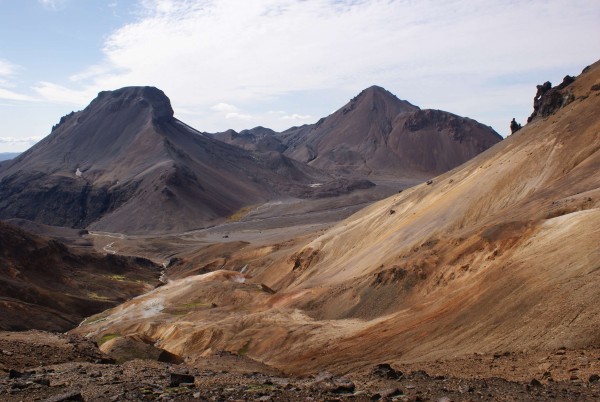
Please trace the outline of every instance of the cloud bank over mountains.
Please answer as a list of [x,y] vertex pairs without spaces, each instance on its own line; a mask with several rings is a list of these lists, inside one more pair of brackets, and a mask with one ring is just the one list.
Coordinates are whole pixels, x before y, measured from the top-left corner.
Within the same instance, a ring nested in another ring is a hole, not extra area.
[[[592,62],[600,50],[600,42],[588,40],[599,35],[600,4],[582,0],[570,1],[433,1],[373,0],[351,1],[316,0],[312,1],[278,0],[234,1],[140,0],[129,22],[108,33],[102,47],[102,58],[82,70],[54,80],[41,80],[33,83],[31,94],[9,88],[0,81],[0,98],[25,101],[35,98],[47,102],[84,106],[100,91],[131,85],[155,85],[170,96],[177,114],[201,130],[216,131],[228,128],[241,129],[260,124],[279,130],[294,124],[309,123],[327,114],[362,88],[375,84],[383,86],[402,98],[425,107],[442,109],[477,119],[506,134],[512,116],[522,121],[530,112],[535,84],[543,79],[560,80],[565,74]],[[6,80],[6,71],[8,60],[0,63],[0,80]],[[218,105],[231,105],[233,110],[223,111]],[[61,8],[68,11],[70,2],[62,2]]]

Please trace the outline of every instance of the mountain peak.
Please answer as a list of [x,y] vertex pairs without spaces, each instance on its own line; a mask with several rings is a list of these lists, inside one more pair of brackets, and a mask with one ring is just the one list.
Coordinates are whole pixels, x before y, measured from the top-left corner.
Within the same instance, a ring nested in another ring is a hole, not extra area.
[[170,101],[163,91],[155,87],[147,86],[132,86],[110,91],[103,91],[99,93],[96,99],[90,104],[89,108],[102,107],[107,107],[112,111],[134,106],[149,107],[152,112],[152,117],[154,121],[170,120],[174,114]]
[[368,108],[377,108],[376,104],[382,107],[385,105],[397,105],[394,107],[401,107],[401,110],[397,110],[397,112],[408,112],[420,109],[407,101],[402,100],[392,93],[381,86],[373,85],[364,89],[349,102],[344,109],[346,113],[355,108],[360,103],[364,103],[365,99]]
[[373,85],[361,91],[357,97],[359,97],[365,94],[378,95],[380,95],[400,100],[399,99],[398,97],[386,89],[380,86],[376,85]]
[[389,91],[382,87],[377,85],[373,85],[369,87],[368,87],[363,90],[363,92],[383,92],[390,93]]

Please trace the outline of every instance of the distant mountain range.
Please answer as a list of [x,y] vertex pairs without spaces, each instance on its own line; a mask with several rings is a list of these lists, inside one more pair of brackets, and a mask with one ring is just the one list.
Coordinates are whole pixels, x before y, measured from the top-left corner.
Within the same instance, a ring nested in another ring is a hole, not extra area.
[[214,136],[199,132],[175,118],[169,99],[161,90],[151,87],[127,87],[118,90],[101,92],[84,110],[64,116],[47,137],[15,159],[0,164],[0,219],[19,218],[52,225],[126,233],[150,233],[186,231],[220,223],[244,207],[286,197],[313,198],[339,195],[374,185],[364,178],[397,177],[428,178],[457,166],[502,139],[490,128],[471,120],[440,111],[422,110],[378,87],[365,90],[340,110],[312,125],[295,128],[279,133],[260,127],[238,133],[231,130]]
[[216,134],[216,138],[231,144],[247,149],[277,150],[294,159],[318,168],[344,175],[358,175],[372,177],[419,177],[428,178],[449,170],[463,163],[502,140],[501,136],[491,128],[473,120],[438,110],[423,110],[397,97],[382,87],[373,86],[363,91],[336,112],[314,124],[295,127],[280,133],[260,127],[238,133],[232,130]]
[[247,205],[260,203],[275,197],[316,197],[347,192],[355,188],[373,185],[364,181],[343,180],[291,159],[277,152],[250,152],[224,143],[193,129],[175,118],[169,100],[162,91],[151,87],[129,87],[114,91],[102,92],[85,110],[65,116],[47,137],[18,157],[0,167],[0,218],[21,218],[57,226],[82,227],[119,232],[157,232],[180,231],[203,227],[219,221]]
[[19,155],[21,153],[4,152],[6,153],[0,153],[0,161],[3,161],[13,159]]

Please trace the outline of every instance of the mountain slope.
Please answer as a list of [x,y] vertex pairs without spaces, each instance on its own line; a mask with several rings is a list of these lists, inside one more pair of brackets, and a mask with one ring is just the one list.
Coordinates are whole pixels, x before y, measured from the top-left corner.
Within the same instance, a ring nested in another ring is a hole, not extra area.
[[145,259],[73,251],[60,242],[36,236],[1,222],[0,224],[0,330],[16,330],[39,329],[53,331],[65,331],[74,327],[86,317],[95,314],[153,288],[158,282],[160,271],[158,266]]
[[280,136],[287,147],[285,154],[316,167],[347,174],[355,173],[374,176],[408,176],[429,177],[442,173],[459,165],[503,139],[494,130],[473,120],[437,110],[423,110],[395,96],[381,87],[374,86],[364,90],[347,104],[331,115],[322,119],[313,126],[304,126],[283,132]]
[[[573,82],[558,90],[565,100],[553,113],[533,120],[515,134],[455,170],[364,209],[298,249],[293,255],[269,263],[262,272],[255,272],[253,278],[239,272],[221,271],[181,279],[112,310],[102,326],[91,324],[76,331],[99,336],[107,332],[142,335],[159,342],[167,351],[192,359],[215,350],[242,351],[247,356],[291,372],[309,374],[326,368],[344,372],[374,363],[428,361],[475,354],[599,346],[600,307],[597,302],[597,290],[600,285],[600,175],[600,61],[587,69]],[[206,304],[214,303],[214,308],[186,308],[184,320],[169,314],[170,309],[189,306],[194,301]],[[166,308],[141,320],[145,307],[159,299]]]
[[[318,197],[320,190],[309,185],[316,182],[336,184],[332,177],[274,152],[252,153],[223,143],[196,131],[174,118],[169,99],[160,90],[150,87],[131,87],[113,91],[102,92],[85,110],[63,117],[50,135],[14,160],[0,167],[0,218],[21,218],[57,226],[84,227],[115,232],[138,233],[180,231],[203,227],[220,221],[245,206],[284,196]],[[348,191],[347,187],[337,186],[339,192]]]
[[[368,319],[377,321],[346,338],[329,360],[351,365],[363,359],[382,359],[387,352],[408,359],[420,359],[478,352],[532,348],[582,347],[600,342],[597,331],[599,313],[594,294],[600,280],[598,252],[600,213],[600,143],[599,92],[593,89],[600,80],[600,63],[595,63],[572,84],[561,89],[563,97],[573,99],[545,119],[536,120],[505,141],[456,170],[433,180],[432,185],[422,185],[366,209],[306,246],[295,259],[305,263],[280,282],[288,292],[311,292],[304,302],[292,303],[322,319]],[[386,352],[376,347],[383,342],[387,345]],[[307,254],[316,255],[314,259],[301,258]]]

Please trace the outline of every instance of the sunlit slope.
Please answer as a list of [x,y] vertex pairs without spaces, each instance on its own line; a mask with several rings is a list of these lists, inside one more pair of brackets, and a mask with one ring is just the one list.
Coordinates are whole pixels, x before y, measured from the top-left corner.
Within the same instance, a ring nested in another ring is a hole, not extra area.
[[[600,341],[600,310],[597,299],[600,277],[600,112],[600,64],[596,63],[558,94],[565,104],[549,116],[537,118],[517,133],[456,170],[362,210],[284,258],[271,262],[266,269],[241,283],[212,276],[199,276],[192,288],[185,278],[118,308],[102,322],[78,329],[95,336],[110,332],[123,335],[142,334],[168,350],[192,360],[223,348],[299,374],[327,369],[343,371],[370,363],[434,359],[480,352],[597,345]],[[174,315],[169,309],[178,304],[190,307],[195,299],[216,305]],[[152,300],[167,300],[151,317],[140,318],[139,311]],[[259,286],[265,284],[277,293],[273,294]]]

